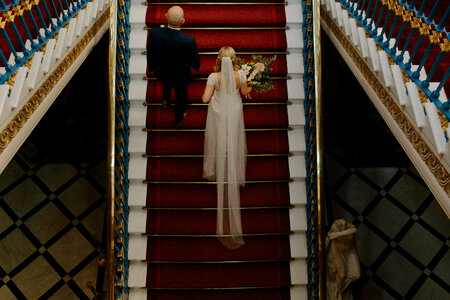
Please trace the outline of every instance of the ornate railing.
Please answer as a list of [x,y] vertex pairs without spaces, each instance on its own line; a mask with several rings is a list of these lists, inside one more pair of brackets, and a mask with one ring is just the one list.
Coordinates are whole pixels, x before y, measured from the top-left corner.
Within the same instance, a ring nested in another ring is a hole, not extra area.
[[[0,72],[0,85],[5,82],[38,51],[50,40],[57,34],[69,37],[73,40],[80,34],[82,28],[82,24],[72,19],[76,16],[87,24],[94,16],[97,12],[97,7],[92,7],[95,3],[88,0],[52,0],[48,1],[32,0],[22,0],[24,1],[13,0],[6,4],[4,0],[0,0],[0,66],[4,68]],[[63,50],[64,46],[71,44],[66,40],[66,45],[57,45],[57,51]],[[82,10],[86,5],[90,6],[86,10]],[[105,4],[101,0],[100,5]],[[96,5],[100,3],[95,1]]]
[[128,189],[129,185],[128,178],[129,154],[128,152],[129,130],[128,123],[129,101],[128,95],[130,78],[129,73],[129,61],[130,57],[129,40],[130,27],[129,22],[129,15],[130,1],[126,0],[117,0],[116,39],[116,54],[115,83],[115,177],[114,218],[115,223],[114,230],[114,296],[115,299],[126,299],[128,294],[128,270],[129,266],[128,255]]
[[[338,0],[342,5],[378,44],[402,69],[447,118],[450,119],[450,104],[439,99],[442,90],[446,84],[450,75],[449,61],[450,51],[449,35],[446,28],[450,14],[450,6],[439,0],[425,0],[421,1],[413,0]],[[427,77],[421,77],[421,72],[426,67]],[[433,86],[429,82],[439,82]],[[412,69],[413,64],[419,67]]]
[[320,73],[320,48],[316,48],[320,43],[318,36],[320,29],[316,22],[320,22],[319,5],[318,1],[308,0],[302,0],[303,18],[303,45],[304,73],[303,77],[305,90],[304,108],[305,116],[305,141],[306,147],[305,151],[306,167],[306,191],[307,201],[306,205],[307,225],[306,237],[307,241],[308,299],[325,299],[321,292],[323,288],[323,280],[321,272],[321,228],[319,188],[320,187],[318,173],[320,166],[318,165],[320,152],[317,147],[320,130],[317,122],[319,119],[317,115],[318,109],[317,105],[320,104],[320,87],[317,86]]

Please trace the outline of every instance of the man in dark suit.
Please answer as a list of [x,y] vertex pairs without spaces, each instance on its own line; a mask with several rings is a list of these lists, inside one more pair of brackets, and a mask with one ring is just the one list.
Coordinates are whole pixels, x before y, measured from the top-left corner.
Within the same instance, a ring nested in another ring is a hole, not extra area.
[[173,6],[168,11],[166,15],[168,27],[155,27],[149,30],[147,45],[147,61],[149,71],[154,71],[157,79],[163,83],[163,105],[166,109],[170,104],[170,95],[173,88],[175,92],[175,123],[180,123],[184,118],[186,114],[188,91],[188,86],[191,81],[191,68],[198,71],[200,67],[200,60],[195,39],[190,36],[185,34],[180,31],[181,27],[185,22],[184,13],[181,7],[177,6]]

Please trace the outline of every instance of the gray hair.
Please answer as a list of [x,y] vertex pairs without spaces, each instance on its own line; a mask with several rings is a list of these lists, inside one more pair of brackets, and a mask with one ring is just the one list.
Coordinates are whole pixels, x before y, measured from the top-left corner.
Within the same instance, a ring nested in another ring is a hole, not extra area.
[[172,6],[168,11],[166,15],[167,19],[168,25],[175,26],[180,26],[184,17],[184,13],[181,7],[177,6]]

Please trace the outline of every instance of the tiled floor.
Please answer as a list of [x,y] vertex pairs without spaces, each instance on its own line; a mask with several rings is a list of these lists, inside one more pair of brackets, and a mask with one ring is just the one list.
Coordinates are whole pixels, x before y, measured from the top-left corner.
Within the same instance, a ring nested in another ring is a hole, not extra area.
[[91,299],[93,294],[86,285],[90,281],[96,286],[98,272],[98,242],[102,237],[105,208],[105,168],[103,159],[90,163],[30,163],[19,153],[0,176],[0,299]]

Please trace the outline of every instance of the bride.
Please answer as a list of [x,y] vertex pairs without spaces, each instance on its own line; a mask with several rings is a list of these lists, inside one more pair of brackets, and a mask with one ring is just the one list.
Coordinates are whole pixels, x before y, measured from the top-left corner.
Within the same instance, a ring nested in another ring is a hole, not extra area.
[[233,48],[227,46],[221,48],[216,61],[215,72],[209,75],[202,99],[204,103],[210,102],[208,109],[205,134],[203,172],[203,178],[217,181],[217,234],[221,242],[230,249],[238,248],[243,244],[240,208],[239,187],[245,185],[246,152],[247,154],[242,104],[239,89],[245,97],[251,92],[252,88],[246,84],[247,80],[244,70],[237,70],[238,64],[235,52]]

